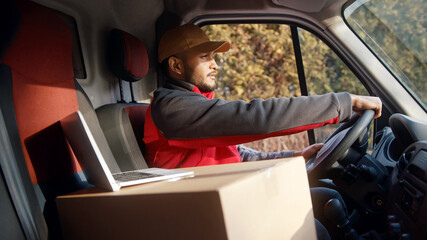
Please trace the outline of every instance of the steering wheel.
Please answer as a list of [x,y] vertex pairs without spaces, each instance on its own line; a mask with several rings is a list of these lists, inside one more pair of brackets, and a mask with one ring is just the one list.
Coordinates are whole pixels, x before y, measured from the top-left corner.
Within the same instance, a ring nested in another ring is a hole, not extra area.
[[375,112],[372,110],[365,110],[363,114],[360,117],[358,114],[354,113],[349,121],[342,124],[325,140],[325,144],[322,148],[318,153],[316,157],[309,160],[306,164],[307,171],[309,178],[313,179],[319,177],[322,173],[328,169],[336,162],[344,158],[348,150],[351,146],[365,131],[373,118]]

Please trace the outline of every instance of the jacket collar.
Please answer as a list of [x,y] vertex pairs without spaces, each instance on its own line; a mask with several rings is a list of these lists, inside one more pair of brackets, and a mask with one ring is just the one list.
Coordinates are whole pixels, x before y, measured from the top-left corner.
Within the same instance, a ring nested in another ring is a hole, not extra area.
[[213,91],[209,92],[203,92],[198,89],[198,87],[190,83],[172,78],[167,77],[164,86],[164,88],[173,89],[187,92],[191,92],[198,93],[208,98],[209,99],[213,99],[214,93]]

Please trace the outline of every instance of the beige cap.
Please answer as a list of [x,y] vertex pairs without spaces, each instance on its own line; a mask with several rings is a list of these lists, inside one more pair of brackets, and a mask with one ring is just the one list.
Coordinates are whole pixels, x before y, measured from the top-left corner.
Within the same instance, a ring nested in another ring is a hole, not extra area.
[[162,37],[159,43],[158,52],[158,61],[161,62],[167,58],[175,54],[190,50],[203,53],[208,52],[227,52],[230,48],[230,43],[226,41],[211,41],[207,35],[197,26],[192,24],[186,24],[181,26],[174,28],[166,32]]

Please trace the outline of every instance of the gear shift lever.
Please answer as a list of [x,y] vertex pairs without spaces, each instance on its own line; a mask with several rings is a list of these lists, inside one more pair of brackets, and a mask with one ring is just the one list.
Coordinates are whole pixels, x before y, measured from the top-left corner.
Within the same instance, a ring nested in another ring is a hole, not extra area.
[[352,227],[350,224],[350,221],[348,216],[344,207],[341,203],[337,198],[332,198],[325,204],[324,209],[324,214],[325,218],[337,226],[339,230],[340,231],[344,234],[345,238],[351,240],[355,240],[359,239],[359,235],[357,233]]

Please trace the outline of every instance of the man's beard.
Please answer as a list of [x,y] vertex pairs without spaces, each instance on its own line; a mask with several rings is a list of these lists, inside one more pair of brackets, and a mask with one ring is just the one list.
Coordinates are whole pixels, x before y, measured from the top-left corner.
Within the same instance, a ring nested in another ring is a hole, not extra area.
[[[190,83],[194,85],[202,92],[210,92],[214,91],[217,87],[217,85],[215,81],[213,86],[209,86],[204,80],[202,83],[198,83],[194,80],[193,80],[191,76],[193,75],[193,69],[186,67],[184,74],[185,75],[184,77],[185,81]],[[210,74],[209,72],[208,76]],[[208,77],[207,75],[206,77]]]
[[194,85],[202,92],[211,92],[213,91],[217,88],[217,84],[215,82],[213,86],[208,86],[207,84],[203,83],[202,84]]

